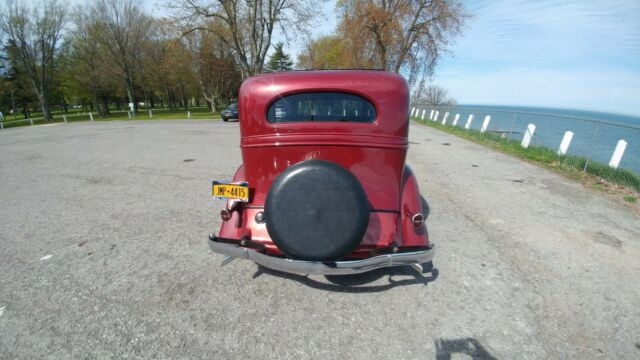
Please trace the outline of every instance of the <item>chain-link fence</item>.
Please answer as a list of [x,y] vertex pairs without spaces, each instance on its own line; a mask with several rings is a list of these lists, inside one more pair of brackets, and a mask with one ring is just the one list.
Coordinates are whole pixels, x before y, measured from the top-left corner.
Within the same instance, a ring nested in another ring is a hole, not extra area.
[[413,119],[433,126],[448,128],[463,135],[494,143],[499,147],[508,148],[534,160],[585,172],[609,182],[633,188],[640,193],[640,125],[629,122],[609,121],[576,116],[537,112],[516,111],[478,107],[458,106],[446,106],[432,107],[412,107],[411,114]]

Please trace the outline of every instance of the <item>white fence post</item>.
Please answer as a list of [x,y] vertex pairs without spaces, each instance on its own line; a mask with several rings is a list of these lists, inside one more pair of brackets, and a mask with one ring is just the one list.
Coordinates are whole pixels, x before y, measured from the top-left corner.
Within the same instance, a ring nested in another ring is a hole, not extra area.
[[425,115],[426,111],[424,108],[421,115],[421,120],[424,120]]
[[34,126],[33,119],[31,118],[29,118],[31,126]]
[[65,123],[67,123],[67,119],[66,115],[63,115],[64,124]]
[[191,118],[191,111],[188,111],[187,114],[188,118]]
[[435,111],[434,116],[434,117],[433,121],[437,121],[439,115],[439,111]]
[[464,127],[464,128],[468,130],[469,128],[470,130],[470,127],[474,118],[474,115],[472,114],[470,114],[468,118]]
[[429,116],[429,120],[433,120],[433,118],[435,111],[436,110],[432,109]]
[[413,107],[410,114],[410,117],[413,117],[415,111],[415,107]]
[[557,153],[559,155],[566,155],[568,149],[572,140],[574,133],[571,131],[566,131],[564,135],[558,150]]
[[93,123],[94,119],[92,114],[90,111],[89,115],[91,123],[92,121]]
[[446,112],[443,118],[442,125],[446,125],[446,122],[449,115],[449,112]]
[[453,121],[452,125],[455,126],[456,126],[459,120],[460,116],[460,114],[456,114]]
[[615,169],[617,169],[624,154],[627,144],[626,140],[620,139],[617,144],[609,163],[609,166]]
[[529,147],[530,143],[535,132],[536,126],[535,124],[528,124],[528,125],[522,140],[521,145],[525,149]]
[[151,120],[153,118],[152,109],[149,109],[149,116]]
[[480,131],[482,133],[486,132],[487,129],[491,119],[491,117],[490,115],[486,115],[485,117],[481,128]]
[[132,119],[132,115],[130,111],[127,112],[128,116],[128,119]]

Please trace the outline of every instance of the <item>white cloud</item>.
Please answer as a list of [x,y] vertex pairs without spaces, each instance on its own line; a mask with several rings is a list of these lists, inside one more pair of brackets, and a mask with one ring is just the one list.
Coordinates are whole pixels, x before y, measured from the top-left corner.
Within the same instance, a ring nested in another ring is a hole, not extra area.
[[436,81],[461,103],[542,106],[606,111],[640,115],[640,13],[640,1],[618,1],[614,3],[587,1],[522,1],[494,0],[466,4],[473,15],[463,35],[450,51],[452,55],[443,59],[440,67],[436,71]]
[[468,24],[465,33],[453,48],[453,52],[463,57],[469,55],[473,58],[502,59],[547,58],[552,51],[554,57],[589,55],[625,56],[640,55],[640,2],[627,1],[609,4],[584,1],[574,2],[544,0],[535,2],[525,1],[501,1],[473,3],[468,7],[473,16]]
[[462,104],[522,105],[548,107],[568,108],[640,115],[640,73],[621,71],[603,72],[579,70],[558,70],[513,68],[498,71],[481,73],[465,73],[461,72],[447,73],[438,76],[436,82],[442,85]]

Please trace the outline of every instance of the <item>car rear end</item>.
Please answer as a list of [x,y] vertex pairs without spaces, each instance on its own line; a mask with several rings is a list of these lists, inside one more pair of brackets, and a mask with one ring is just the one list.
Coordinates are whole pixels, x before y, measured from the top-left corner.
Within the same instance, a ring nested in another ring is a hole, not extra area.
[[234,178],[234,182],[245,182],[250,195],[247,201],[229,201],[226,216],[218,236],[211,236],[210,245],[214,251],[237,257],[244,257],[278,270],[301,273],[351,273],[367,271],[377,267],[419,264],[430,260],[433,252],[424,223],[422,204],[413,173],[404,165],[408,143],[408,91],[406,81],[396,74],[374,71],[287,73],[255,77],[247,80],[240,89],[242,150],[243,164]]

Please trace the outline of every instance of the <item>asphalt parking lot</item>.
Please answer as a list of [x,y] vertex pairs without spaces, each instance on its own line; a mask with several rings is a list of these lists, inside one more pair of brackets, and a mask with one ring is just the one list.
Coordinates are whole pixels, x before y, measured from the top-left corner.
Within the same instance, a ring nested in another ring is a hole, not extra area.
[[207,234],[217,231],[222,202],[210,198],[210,180],[231,178],[240,162],[238,123],[182,121],[117,121],[7,129],[0,131],[0,358],[177,358],[450,359],[640,358],[640,216],[630,208],[549,171],[440,132],[412,123],[408,157],[432,210],[427,224],[437,248],[433,264],[420,275],[410,268],[388,269],[350,277],[297,276],[274,272],[240,260],[219,268],[221,257],[208,251]]

